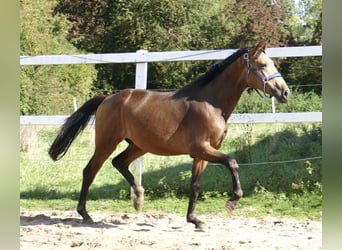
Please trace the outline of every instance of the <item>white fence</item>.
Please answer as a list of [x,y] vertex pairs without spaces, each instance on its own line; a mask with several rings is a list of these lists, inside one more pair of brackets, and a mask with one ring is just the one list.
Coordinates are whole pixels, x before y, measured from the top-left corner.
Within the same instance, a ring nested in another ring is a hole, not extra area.
[[[283,123],[306,122],[318,122],[322,121],[322,112],[295,112],[293,113],[259,113],[237,114],[232,114],[229,119],[227,123]],[[35,115],[31,116],[28,115],[24,116],[20,116],[20,125],[62,125],[68,117],[63,115],[43,115],[37,116]],[[90,124],[94,124],[94,119],[90,119]]]
[[[217,60],[224,59],[237,51],[233,49],[226,49],[224,50],[211,50],[189,51],[150,52],[145,50],[139,50],[134,53],[118,53],[96,54],[62,55],[21,56],[20,57],[20,65],[49,65],[72,64],[96,64],[119,63],[135,63],[136,67],[135,88],[140,89],[147,89],[147,71],[149,62],[176,61],[211,60]],[[247,123],[292,122],[322,122],[322,112],[288,113],[272,113],[252,114],[233,114],[228,121],[231,123]],[[271,48],[267,49],[267,54],[271,57],[292,57],[315,56],[322,56],[322,46],[303,46],[299,47],[293,47]],[[20,124],[45,125],[61,125],[68,116],[20,116]],[[137,170],[139,183],[141,184],[142,178],[142,158],[138,158],[134,165]]]
[[[62,55],[52,55],[30,56],[20,56],[20,65],[34,65],[69,64],[95,64],[118,63],[142,63],[168,61],[184,61],[207,60],[219,60],[224,59],[232,54],[237,50],[233,49],[224,49],[222,50],[210,50],[188,51],[177,51],[155,52],[151,52],[144,50],[138,50],[137,52],[123,53],[88,54]],[[293,57],[316,56],[322,56],[322,46],[299,46],[297,47],[290,47],[268,48],[266,53],[271,57]]]
[[[189,51],[150,52],[145,50],[140,50],[130,53],[87,54],[69,55],[52,55],[30,56],[20,56],[20,65],[39,65],[82,64],[96,64],[119,63],[135,63],[136,67],[135,88],[140,89],[147,89],[147,71],[149,62],[174,61],[214,60],[218,60],[226,58],[237,50],[231,49],[226,49],[224,50],[211,50]],[[322,121],[322,116],[321,112],[310,112],[306,113],[292,113],[284,114],[280,113],[272,114],[242,114],[236,115],[234,113],[228,122],[237,123],[253,122],[257,123],[282,122],[295,122]],[[300,46],[296,47],[268,48],[267,53],[270,57],[292,57],[315,56],[322,56],[322,46]],[[20,124],[42,124],[59,125],[64,121],[65,117],[49,116],[20,116]],[[275,110],[273,103],[272,110]]]

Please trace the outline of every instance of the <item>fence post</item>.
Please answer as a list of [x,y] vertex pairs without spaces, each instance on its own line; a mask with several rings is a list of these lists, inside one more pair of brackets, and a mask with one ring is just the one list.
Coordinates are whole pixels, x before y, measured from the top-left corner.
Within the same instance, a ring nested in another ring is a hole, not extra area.
[[73,97],[73,99],[74,111],[78,110],[77,109],[77,104],[76,97]]
[[[147,87],[147,74],[148,64],[145,60],[145,62],[140,62],[136,63],[135,85],[136,90],[137,89],[146,89]],[[139,185],[142,185],[142,173],[143,157],[140,157],[134,161],[133,166],[134,170],[137,172],[138,176],[138,181]],[[148,52],[147,50],[140,50],[136,51],[138,57],[142,59],[146,58],[145,57]]]
[[271,99],[272,99],[272,112],[274,115],[275,111],[275,99],[273,95]]

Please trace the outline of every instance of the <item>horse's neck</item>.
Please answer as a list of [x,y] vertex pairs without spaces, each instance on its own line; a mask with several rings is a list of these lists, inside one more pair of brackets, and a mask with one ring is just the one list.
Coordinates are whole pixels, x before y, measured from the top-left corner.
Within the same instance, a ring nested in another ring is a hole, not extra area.
[[222,116],[227,120],[237,104],[237,103],[246,87],[243,83],[243,74],[241,68],[244,66],[237,63],[230,66],[214,79],[210,82],[204,85],[196,84],[189,84],[184,87],[173,93],[172,98],[176,99],[180,98],[188,100],[195,100],[201,102],[205,102],[209,103],[215,107],[221,109]]
[[242,83],[242,79],[238,74],[234,74],[235,70],[233,68],[228,70],[230,71],[225,71],[210,83],[207,86],[203,91],[208,98],[208,102],[214,106],[222,110],[222,116],[227,120],[233,111],[237,104],[242,94],[246,87]]

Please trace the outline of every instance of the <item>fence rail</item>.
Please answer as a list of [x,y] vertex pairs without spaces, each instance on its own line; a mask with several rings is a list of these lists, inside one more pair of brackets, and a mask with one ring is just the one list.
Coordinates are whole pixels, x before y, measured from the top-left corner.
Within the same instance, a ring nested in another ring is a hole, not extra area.
[[[137,52],[123,53],[88,54],[62,55],[50,55],[28,56],[20,56],[20,65],[41,65],[64,64],[97,64],[120,63],[137,63],[169,61],[184,61],[207,60],[217,60],[224,59],[232,54],[237,50],[233,49],[224,49],[222,50],[210,50],[188,51],[176,51],[154,52],[150,52],[146,50],[138,50]],[[267,53],[270,57],[293,57],[316,56],[322,56],[322,46],[298,46],[296,47],[290,47],[268,48]]]
[[[322,112],[295,112],[293,113],[258,113],[236,114],[232,114],[227,123],[286,123],[309,122],[322,122]],[[27,115],[23,116],[20,116],[20,125],[62,125],[68,117],[64,115],[42,115],[32,116]],[[94,118],[90,120],[90,124],[94,124],[95,120]]]
[[[135,88],[140,89],[147,89],[147,79],[148,63],[155,62],[187,61],[202,60],[216,60],[223,59],[234,53],[237,49],[223,49],[221,50],[209,50],[187,51],[176,51],[154,52],[150,52],[146,50],[139,50],[135,52],[125,53],[86,54],[62,55],[46,55],[32,56],[28,55],[24,56],[20,56],[20,65],[50,65],[73,64],[97,64],[120,63],[136,63],[135,84]],[[270,57],[294,57],[317,56],[322,56],[322,46],[297,46],[295,47],[288,47],[268,48],[267,53]],[[274,98],[272,101],[272,110],[275,110]]]

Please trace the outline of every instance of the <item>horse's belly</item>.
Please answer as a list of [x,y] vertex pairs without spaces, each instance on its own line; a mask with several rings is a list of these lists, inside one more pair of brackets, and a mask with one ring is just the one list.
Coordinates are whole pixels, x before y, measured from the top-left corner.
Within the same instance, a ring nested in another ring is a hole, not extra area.
[[152,133],[146,133],[146,130],[145,133],[143,132],[138,135],[129,136],[128,138],[141,149],[147,152],[158,155],[165,155],[163,156],[185,154],[189,153],[188,143],[184,142],[184,138],[180,139],[174,137],[172,138],[168,138],[156,135]]

